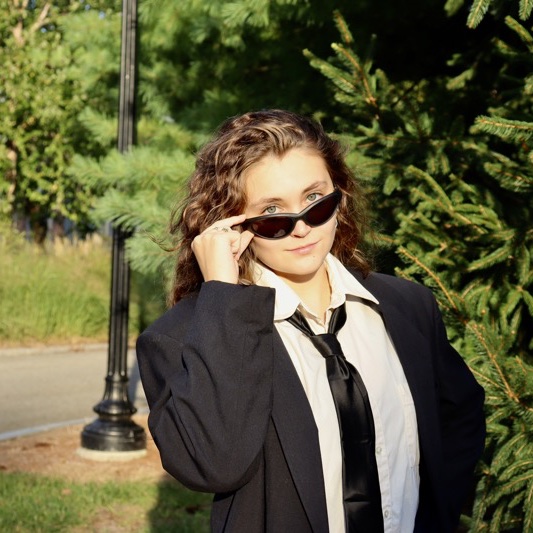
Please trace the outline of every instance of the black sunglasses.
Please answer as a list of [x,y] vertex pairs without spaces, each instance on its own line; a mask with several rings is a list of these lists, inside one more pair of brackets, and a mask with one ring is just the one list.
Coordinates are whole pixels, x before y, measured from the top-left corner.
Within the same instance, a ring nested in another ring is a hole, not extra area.
[[294,229],[296,224],[299,220],[303,220],[309,227],[316,227],[325,224],[334,214],[340,202],[342,195],[341,191],[337,189],[335,191],[327,195],[310,205],[298,214],[293,214],[289,213],[265,215],[248,219],[244,221],[241,225],[243,229],[251,231],[256,236],[267,239],[280,239],[289,235]]

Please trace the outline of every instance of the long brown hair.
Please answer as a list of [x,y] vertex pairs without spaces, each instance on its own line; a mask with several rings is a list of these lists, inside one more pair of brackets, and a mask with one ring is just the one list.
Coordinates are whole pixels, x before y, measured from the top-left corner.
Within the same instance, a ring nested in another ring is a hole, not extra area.
[[[289,111],[273,109],[248,113],[226,120],[211,140],[197,154],[195,169],[189,180],[187,197],[172,213],[170,230],[176,241],[177,258],[172,291],[169,297],[169,304],[173,305],[182,298],[199,289],[203,279],[191,246],[193,239],[216,221],[244,212],[246,204],[244,174],[249,167],[270,153],[280,157],[292,148],[303,148],[312,150],[324,159],[334,186],[342,191],[343,195],[337,215],[338,224],[334,243],[331,252],[342,262],[367,274],[370,268],[367,260],[359,248],[367,226],[366,203],[362,189],[345,162],[343,149],[339,142],[329,137],[316,121]],[[249,246],[239,260],[241,283],[252,283],[252,264],[253,254]]]

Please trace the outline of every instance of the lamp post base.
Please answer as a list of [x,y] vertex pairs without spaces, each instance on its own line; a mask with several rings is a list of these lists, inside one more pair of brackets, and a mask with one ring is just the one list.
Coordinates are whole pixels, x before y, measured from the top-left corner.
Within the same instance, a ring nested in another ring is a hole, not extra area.
[[81,444],[82,448],[90,450],[108,452],[128,452],[142,450],[146,450],[146,436],[143,428],[135,423],[129,418],[122,418],[115,419],[100,418],[85,426],[81,435]]
[[118,452],[114,451],[99,451],[80,447],[76,451],[77,455],[87,460],[103,462],[126,462],[132,460],[140,459],[147,456],[147,450],[125,451]]

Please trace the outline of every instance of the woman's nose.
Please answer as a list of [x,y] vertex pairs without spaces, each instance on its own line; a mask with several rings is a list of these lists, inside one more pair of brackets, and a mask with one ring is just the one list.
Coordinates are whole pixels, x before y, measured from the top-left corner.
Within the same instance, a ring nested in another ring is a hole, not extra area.
[[294,229],[291,234],[292,236],[299,237],[304,237],[309,234],[312,228],[310,226],[306,225],[304,221],[303,220],[299,220],[296,224]]

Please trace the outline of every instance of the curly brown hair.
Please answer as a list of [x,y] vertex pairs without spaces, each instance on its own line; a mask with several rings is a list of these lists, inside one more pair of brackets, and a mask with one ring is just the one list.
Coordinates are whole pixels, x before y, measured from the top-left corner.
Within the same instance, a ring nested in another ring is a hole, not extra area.
[[[294,148],[304,148],[315,152],[323,158],[333,183],[343,194],[337,215],[338,223],[335,240],[331,251],[344,265],[356,268],[366,275],[370,269],[369,263],[359,247],[368,226],[366,203],[362,188],[345,162],[343,149],[339,142],[328,136],[320,124],[311,119],[286,110],[271,109],[248,113],[228,119],[223,123],[212,139],[197,154],[195,169],[188,182],[188,193],[184,201],[173,210],[170,227],[170,231],[176,240],[177,259],[172,290],[169,296],[169,304],[173,305],[182,298],[198,290],[203,280],[201,272],[191,247],[193,239],[216,221],[244,212],[246,204],[244,176],[246,170],[267,155],[272,154],[279,156]],[[252,250],[249,246],[239,260],[241,283],[252,283]]]

